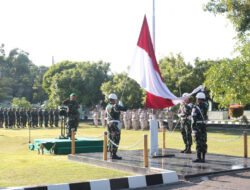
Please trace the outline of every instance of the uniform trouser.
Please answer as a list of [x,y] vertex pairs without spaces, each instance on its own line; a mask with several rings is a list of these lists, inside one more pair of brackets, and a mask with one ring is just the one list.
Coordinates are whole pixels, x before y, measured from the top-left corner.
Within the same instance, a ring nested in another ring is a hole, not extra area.
[[21,123],[20,121],[20,117],[19,116],[16,120],[16,123],[17,127],[20,127]]
[[98,126],[98,119],[95,118],[94,121],[94,125],[97,126]]
[[38,127],[38,120],[36,119],[32,121],[32,126],[35,127],[35,126]]
[[168,126],[171,131],[173,128],[173,120],[171,119],[167,119],[168,123]]
[[48,127],[48,119],[45,119],[44,123],[45,121],[45,127]]
[[140,121],[140,125],[142,130],[143,130],[147,129],[148,125],[148,121],[144,119],[143,119],[141,120]]
[[0,120],[0,128],[3,128],[3,122],[4,121]]
[[54,123],[54,121],[51,117],[50,122],[50,126],[52,127]]
[[130,124],[131,126],[130,121],[128,118],[127,120],[123,120],[124,122],[125,129],[128,130],[130,129]]
[[[119,145],[121,132],[120,131],[118,127],[118,123],[116,122],[110,122],[108,125],[108,138],[112,140],[116,145]],[[109,141],[108,142],[108,149],[110,153],[115,154],[116,154],[116,153],[118,149],[118,147],[113,144]]]
[[159,120],[159,128],[162,129],[164,128],[163,120]]
[[196,124],[196,127],[192,129],[196,131],[196,132],[194,137],[196,145],[196,149],[197,153],[206,153],[207,151],[207,137],[206,124]]
[[184,144],[188,147],[191,147],[192,143],[192,136],[191,121],[189,120],[182,120],[181,123],[181,132]]
[[23,129],[25,127],[26,127],[27,120],[26,119],[22,119],[21,121]]
[[105,127],[105,118],[103,118],[101,119],[102,127]]
[[74,117],[68,117],[66,121],[66,127],[67,131],[66,129],[67,134],[68,135],[66,136],[71,138],[71,131],[73,128],[75,132],[77,131],[78,123],[78,118]]
[[139,128],[139,120],[132,120],[132,126],[134,130],[140,129]]
[[43,118],[39,118],[39,126],[42,127],[43,125]]
[[60,120],[54,120],[55,122],[55,127],[58,127],[58,121]]

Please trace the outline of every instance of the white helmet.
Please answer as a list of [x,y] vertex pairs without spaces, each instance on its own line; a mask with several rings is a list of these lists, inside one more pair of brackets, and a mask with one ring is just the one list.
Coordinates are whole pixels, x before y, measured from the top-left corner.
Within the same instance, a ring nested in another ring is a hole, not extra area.
[[112,99],[117,100],[117,98],[116,94],[113,93],[109,95],[109,99]]
[[188,93],[183,93],[182,97],[185,97],[189,95]]
[[199,92],[196,96],[197,99],[205,99],[206,97],[204,93],[203,92]]

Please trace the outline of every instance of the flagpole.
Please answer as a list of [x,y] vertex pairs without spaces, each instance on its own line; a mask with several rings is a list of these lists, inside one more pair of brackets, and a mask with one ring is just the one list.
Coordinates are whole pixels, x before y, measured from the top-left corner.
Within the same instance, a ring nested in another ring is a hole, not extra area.
[[153,25],[152,29],[153,27],[153,33],[152,31],[153,37],[152,36],[153,40],[154,53],[156,48],[155,45],[155,0],[153,0],[153,19],[152,20],[153,24],[151,25]]

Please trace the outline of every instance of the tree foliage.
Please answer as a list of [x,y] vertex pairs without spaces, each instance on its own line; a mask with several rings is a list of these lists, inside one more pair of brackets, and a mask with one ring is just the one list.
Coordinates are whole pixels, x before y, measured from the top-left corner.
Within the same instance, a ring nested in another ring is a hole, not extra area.
[[26,109],[31,108],[31,105],[29,101],[27,101],[25,97],[19,98],[15,98],[17,97],[13,98],[12,103],[12,107],[17,108],[22,108]]
[[112,93],[115,93],[118,97],[127,107],[132,108],[138,108],[143,106],[144,102],[143,103],[144,99],[145,93],[143,95],[143,91],[137,83],[133,80],[129,78],[128,77],[126,73],[120,73],[114,75],[112,80],[109,81],[102,84],[101,89],[102,93],[104,94],[106,98],[106,103],[108,100],[108,95]]
[[[40,67],[33,64],[29,58],[29,54],[22,50],[17,48],[10,51],[6,57],[3,44],[0,49],[0,76],[2,80],[0,84],[0,93],[2,96],[0,95],[3,100],[7,97],[25,97],[29,102],[37,103],[34,101],[42,101],[48,98],[45,93],[43,97],[33,99],[33,96],[36,91],[36,87],[41,85],[42,80],[37,80],[42,77],[40,71]],[[40,88],[40,92],[43,92],[43,88]],[[1,93],[1,91],[4,92],[5,93]],[[6,90],[6,86],[8,87]]]
[[229,107],[227,106],[234,103],[241,104],[245,105],[250,102],[250,92],[249,88],[250,84],[249,77],[250,79],[250,64],[240,60],[240,58],[236,58],[232,60],[224,59],[219,61],[210,68],[206,73],[206,77],[205,86],[210,89],[210,94],[213,98],[214,101],[218,102],[220,107]]
[[[45,73],[44,81],[46,78],[50,78],[49,84],[50,84],[48,91],[49,93],[49,99],[51,104],[55,105],[59,105],[63,100],[67,99],[73,91],[77,96],[77,100],[82,104],[89,106],[93,106],[103,99],[104,97],[100,89],[102,83],[108,81],[109,78],[108,73],[110,69],[109,66],[111,65],[108,63],[100,62],[95,63],[85,62],[64,62],[58,63],[52,68],[56,68],[57,72],[53,71],[53,75]],[[48,73],[52,73],[52,70],[49,70]]]
[[225,14],[228,19],[232,22],[236,29],[239,33],[243,34],[248,31],[249,31],[250,27],[250,1],[248,0],[211,0],[205,5],[204,10],[207,11],[212,12],[215,14]]

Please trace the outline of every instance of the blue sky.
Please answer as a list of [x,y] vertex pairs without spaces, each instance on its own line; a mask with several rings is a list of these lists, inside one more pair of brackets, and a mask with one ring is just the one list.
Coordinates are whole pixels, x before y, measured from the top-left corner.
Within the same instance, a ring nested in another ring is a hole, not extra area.
[[[19,48],[29,52],[31,60],[37,65],[42,65],[51,66],[53,56],[56,63],[63,60],[80,61],[97,61],[102,60],[111,63],[111,67],[112,71],[117,72],[125,71],[127,67],[131,63],[138,38],[144,15],[146,14],[152,35],[152,8],[153,0],[52,0],[1,0],[1,10],[0,14],[2,26],[0,32],[0,43],[4,43],[7,51],[14,48]],[[234,42],[233,38],[236,34],[230,22],[222,16],[215,16],[202,10],[202,5],[208,0],[155,0],[156,20],[156,56],[158,60],[163,57],[172,54],[181,53],[184,57],[186,62],[191,62],[197,57],[204,59],[214,59],[226,57],[233,57]]]

